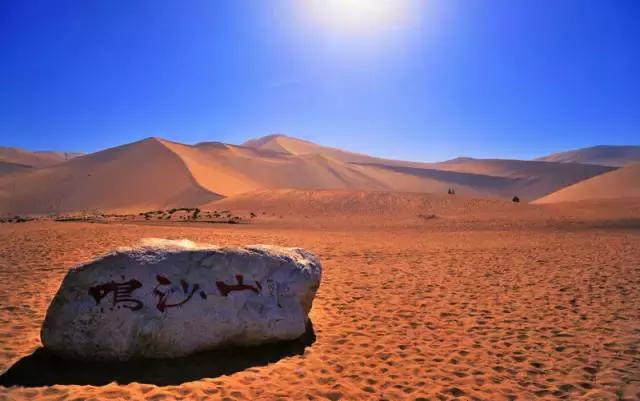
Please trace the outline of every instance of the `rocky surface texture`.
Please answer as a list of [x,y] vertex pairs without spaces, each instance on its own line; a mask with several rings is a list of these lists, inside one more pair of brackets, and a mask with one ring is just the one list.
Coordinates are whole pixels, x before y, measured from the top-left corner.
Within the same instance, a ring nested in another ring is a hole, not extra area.
[[287,248],[263,245],[224,248],[208,245],[198,245],[189,241],[156,240],[147,240],[135,248],[122,248],[92,262],[70,270],[49,307],[41,332],[42,343],[46,349],[65,357],[94,360],[124,360],[141,357],[148,358],[178,357],[227,345],[254,345],[297,338],[304,334],[313,299],[320,283],[321,267],[317,256],[298,248]]

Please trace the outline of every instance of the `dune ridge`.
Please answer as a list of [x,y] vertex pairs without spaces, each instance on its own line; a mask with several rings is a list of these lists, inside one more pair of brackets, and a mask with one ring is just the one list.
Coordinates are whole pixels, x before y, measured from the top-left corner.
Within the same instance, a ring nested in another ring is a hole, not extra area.
[[180,158],[166,148],[162,142],[154,138],[150,138],[138,142],[75,158],[68,161],[51,167],[0,177],[0,211],[10,211],[16,213],[59,213],[92,209],[122,212],[159,208],[187,204],[199,204],[221,197],[198,185]]
[[640,163],[636,163],[608,173],[596,176],[567,187],[548,195],[534,201],[534,203],[541,204],[548,203],[569,202],[586,200],[609,199],[636,198],[640,198]]
[[0,162],[10,163],[38,168],[51,166],[71,159],[82,155],[82,153],[76,152],[37,151],[30,151],[19,148],[9,147],[4,147],[0,146]]
[[626,146],[620,145],[616,146],[610,145],[601,145],[590,147],[562,152],[558,152],[535,160],[560,162],[565,163],[581,163],[603,165],[607,166],[620,167],[638,162],[640,162],[640,146]]
[[82,156],[49,166],[28,169],[5,165],[0,176],[0,213],[33,214],[75,212],[87,210],[99,210],[105,212],[140,212],[156,208],[195,207],[225,197],[231,197],[249,192],[282,189],[319,190],[388,191],[446,194],[452,188],[461,196],[509,200],[516,195],[523,201],[533,200],[585,179],[611,171],[615,167],[555,162],[461,158],[439,163],[426,163],[383,159],[315,144],[311,142],[281,135],[274,135],[248,141],[241,145],[207,142],[189,145],[158,138],[151,138]]

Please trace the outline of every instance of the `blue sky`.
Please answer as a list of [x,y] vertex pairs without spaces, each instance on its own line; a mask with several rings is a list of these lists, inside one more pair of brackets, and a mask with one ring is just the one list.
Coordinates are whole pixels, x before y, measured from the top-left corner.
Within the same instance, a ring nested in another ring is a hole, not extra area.
[[640,144],[640,2],[635,0],[439,1],[396,0],[371,14],[364,0],[344,11],[332,0],[333,9],[324,9],[321,0],[118,1],[8,0],[0,1],[0,145],[39,149],[94,151],[154,135],[186,143],[215,140],[232,143],[272,133],[283,133],[324,144],[380,156],[416,160],[441,160],[462,155],[478,157],[530,158],[557,151],[599,144]]

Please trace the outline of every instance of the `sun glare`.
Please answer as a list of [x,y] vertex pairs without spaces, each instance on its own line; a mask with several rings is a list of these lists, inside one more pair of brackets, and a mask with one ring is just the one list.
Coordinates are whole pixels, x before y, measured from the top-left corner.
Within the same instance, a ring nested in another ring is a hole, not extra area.
[[388,28],[401,23],[407,17],[410,0],[304,0],[306,10],[316,22],[326,29],[343,31],[349,33],[364,33]]

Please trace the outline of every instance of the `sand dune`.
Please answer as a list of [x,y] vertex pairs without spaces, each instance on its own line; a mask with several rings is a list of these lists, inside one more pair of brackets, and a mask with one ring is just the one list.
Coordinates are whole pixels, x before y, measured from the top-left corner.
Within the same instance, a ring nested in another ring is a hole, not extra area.
[[227,196],[235,195],[254,190],[290,188],[305,189],[348,189],[438,193],[443,194],[450,188],[455,188],[457,193],[467,196],[509,199],[515,195],[525,201],[534,199],[568,185],[612,169],[608,167],[584,165],[510,160],[482,160],[468,159],[460,163],[421,163],[386,160],[348,152],[281,135],[257,139],[239,146],[216,143],[207,143],[191,146],[166,141],[162,142],[183,159],[198,183],[209,190]]
[[536,160],[570,163],[581,163],[620,167],[640,161],[640,146],[621,146],[602,145],[585,148],[563,152],[555,153]]
[[414,227],[427,225],[430,230],[447,229],[454,227],[483,227],[487,229],[498,229],[504,225],[525,227],[588,226],[598,225],[637,226],[640,215],[640,198],[629,198],[579,201],[568,204],[562,203],[543,204],[517,203],[498,199],[480,198],[411,192],[347,190],[314,190],[283,189],[253,191],[210,202],[200,206],[204,211],[232,211],[234,215],[242,216],[253,224],[275,224],[293,227],[341,227],[348,226],[354,229],[358,227]]
[[183,161],[156,139],[147,139],[138,142],[75,158],[67,162],[46,168],[0,177],[0,211],[15,213],[56,213],[85,210],[132,211],[147,210],[156,208],[199,204],[221,197],[197,185]]
[[241,146],[212,142],[189,145],[153,138],[35,169],[18,168],[15,164],[5,165],[0,173],[0,213],[55,213],[96,209],[107,212],[135,212],[164,207],[192,207],[212,200],[254,191],[290,188],[307,190],[322,189],[416,192],[444,194],[452,187],[460,196],[509,200],[515,195],[524,201],[536,199],[579,181],[610,171],[612,167],[566,163],[508,160],[457,159],[439,163],[422,163],[382,159],[323,146],[291,137],[276,135],[249,141]]
[[320,155],[344,162],[357,162],[368,163],[386,160],[379,158],[363,154],[351,152],[336,148],[319,145],[312,142],[284,135],[276,134],[246,141],[242,146],[248,147],[261,150],[267,150],[294,155],[304,155],[315,154]]
[[510,178],[528,179],[534,177],[553,176],[559,174],[569,180],[574,176],[579,180],[595,175],[601,174],[616,169],[612,167],[587,165],[575,163],[565,163],[503,159],[486,159],[464,158],[458,158],[442,162],[430,164],[432,167],[441,170],[479,174]]
[[163,141],[166,146],[182,158],[198,183],[209,190],[228,196],[259,189],[292,187],[297,188],[361,188],[384,189],[385,185],[369,177],[358,168],[318,154],[300,155],[293,155],[274,151],[270,149],[257,149],[231,145],[206,143],[192,146]]
[[584,200],[599,199],[640,198],[640,163],[636,163],[611,172],[588,179],[560,190],[537,200],[534,202],[540,204],[547,203],[568,202]]
[[[558,163],[514,160],[460,158],[444,162],[428,164],[423,167],[383,166],[395,170],[418,175],[435,177],[447,177],[452,184],[465,185],[472,187],[475,191],[469,192],[456,189],[457,193],[465,194],[471,196],[492,196],[506,199],[517,195],[520,199],[528,201],[589,178],[613,170],[612,167],[577,164],[573,163]],[[453,177],[453,173],[459,174]]]
[[12,173],[28,171],[33,168],[32,167],[27,165],[15,163],[0,161],[0,175],[8,174]]
[[81,153],[67,152],[41,151],[33,152],[18,148],[6,147],[0,146],[0,162],[19,164],[37,168],[51,166],[65,161],[81,155]]
[[245,216],[253,214],[254,218],[249,218],[250,222],[255,224],[276,223],[280,225],[300,227],[338,227],[347,225],[353,228],[360,227],[380,227],[419,226],[427,224],[432,228],[445,227],[451,224],[477,224],[498,227],[504,219],[511,220],[517,218],[520,223],[537,219],[546,212],[550,216],[561,216],[562,213],[540,206],[495,199],[469,198],[469,197],[409,192],[346,190],[309,190],[284,189],[255,191],[234,196],[211,202],[200,206],[204,210],[231,210],[235,214]]
[[[272,135],[245,142],[243,146],[295,155],[318,154],[353,165],[367,166],[367,174],[371,176],[382,175],[381,180],[387,184],[386,189],[406,191],[418,191],[439,193],[446,192],[448,188],[454,187],[457,193],[469,196],[490,197],[509,199],[515,194],[524,200],[532,200],[566,186],[612,170],[612,167],[586,165],[574,163],[563,163],[494,159],[459,158],[444,162],[431,163],[384,159],[324,146],[307,141],[282,135]],[[391,171],[398,173],[390,183],[386,181],[382,170]],[[419,179],[406,183],[409,176]]]

